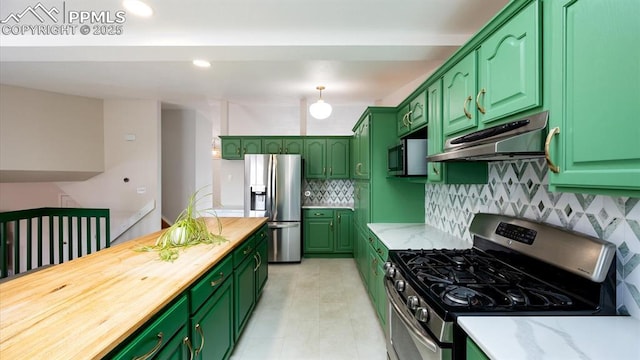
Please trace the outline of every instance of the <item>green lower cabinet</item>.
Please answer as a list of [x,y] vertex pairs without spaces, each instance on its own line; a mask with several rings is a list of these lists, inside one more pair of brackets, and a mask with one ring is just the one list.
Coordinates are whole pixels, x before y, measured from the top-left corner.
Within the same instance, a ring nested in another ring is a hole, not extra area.
[[335,214],[336,226],[335,230],[336,230],[334,239],[335,241],[335,251],[338,252],[352,253],[354,249],[353,236],[353,211],[349,210],[336,210]]
[[374,275],[375,288],[376,306],[377,313],[383,329],[386,329],[387,319],[387,311],[388,303],[386,293],[384,286],[385,273],[384,268],[384,261],[379,261]]
[[[186,324],[188,317],[188,303],[186,295],[182,295],[179,299],[167,309],[162,311],[158,317],[149,325],[144,328],[141,333],[130,340],[119,350],[112,356],[107,357],[116,360],[127,360],[135,358],[151,358],[161,353],[166,354],[171,354],[181,351],[178,349],[184,349],[181,340],[178,345],[170,340],[182,329],[186,328]],[[172,347],[168,347],[170,343]]]
[[384,270],[384,264],[388,256],[388,250],[380,240],[369,231],[358,231],[358,249],[356,259],[356,264],[375,310],[381,325],[385,330],[387,322],[387,309],[388,305],[386,293],[384,286],[385,273]]
[[194,359],[201,360],[206,360],[229,359],[234,345],[233,316],[233,280],[227,279],[215,292],[213,296],[204,304],[202,308],[193,315],[190,322],[191,337],[195,355]]
[[255,304],[255,297],[256,285],[254,269],[255,265],[255,260],[253,256],[249,256],[244,259],[234,271],[234,339],[237,340],[247,323]]
[[188,336],[188,330],[185,326],[179,330],[179,332],[168,342],[166,346],[161,349],[153,359],[156,360],[192,360],[193,347],[191,344],[191,340]]
[[478,346],[475,342],[469,338],[467,338],[466,347],[466,359],[469,360],[490,360],[490,359]]
[[256,269],[256,292],[255,297],[257,300],[260,296],[266,284],[268,277],[268,245],[266,237],[261,240],[257,241],[256,251],[256,255],[258,259],[258,263]]
[[305,209],[303,212],[304,235],[303,248],[305,257],[353,257],[353,242],[352,238],[353,228],[353,213],[351,210],[343,209],[336,210],[332,209]]

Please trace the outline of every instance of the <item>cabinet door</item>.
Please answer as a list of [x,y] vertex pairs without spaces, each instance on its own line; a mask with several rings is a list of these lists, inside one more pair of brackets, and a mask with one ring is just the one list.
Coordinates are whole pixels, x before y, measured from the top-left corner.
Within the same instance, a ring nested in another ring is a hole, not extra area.
[[349,178],[349,139],[329,139],[326,141],[327,147],[327,164],[328,168],[327,175],[327,179],[345,179]]
[[534,1],[483,42],[478,52],[478,91],[475,101],[481,123],[488,123],[523,110],[539,106],[541,98],[540,93],[540,23],[538,13],[539,2]]
[[549,177],[550,189],[565,188],[572,191],[588,189],[600,193],[607,193],[608,189],[616,190],[618,195],[640,197],[640,125],[637,118],[640,113],[640,23],[637,18],[640,13],[640,2],[633,0],[590,1],[586,0],[568,1],[552,1],[552,27],[557,35],[552,37],[551,61],[552,71],[551,81],[550,134],[556,126],[560,133],[551,139],[550,158],[559,167],[557,174],[550,165]]
[[233,303],[232,299],[233,283],[229,278],[224,283],[195,315],[191,319],[191,327],[192,339],[196,359],[203,360],[208,360],[227,359],[231,354],[234,342],[233,327]]
[[336,224],[335,245],[335,252],[341,252],[348,253],[353,252],[353,246],[352,233],[354,228],[353,219],[353,212],[350,210],[337,210],[335,220]]
[[305,253],[326,253],[333,252],[333,241],[334,243],[333,234],[333,219],[317,218],[305,218],[304,231],[305,229],[304,249]]
[[[428,88],[427,93],[429,126],[428,127],[428,154],[431,155],[441,153],[443,149],[442,116],[442,84],[441,80],[438,80]],[[443,181],[442,173],[443,165],[439,162],[430,162],[427,167],[428,175],[428,181],[435,183]]]
[[445,136],[468,129],[472,129],[477,127],[477,118],[473,99],[476,94],[476,54],[474,50],[443,75],[443,131]]
[[160,316],[144,329],[142,333],[130,340],[126,346],[110,359],[129,359],[147,356],[157,356],[178,331],[184,327],[189,315],[188,310],[187,296],[183,296],[178,301],[167,310],[163,311]]
[[[367,256],[368,262],[368,289],[369,295],[375,307],[377,313],[377,306],[376,301],[377,297],[376,280],[376,274],[378,262],[378,258],[373,248],[370,245],[368,248],[368,258]],[[372,239],[369,236],[368,240]]]
[[410,103],[400,108],[396,116],[397,118],[397,133],[398,137],[402,137],[410,132],[410,125],[408,120],[410,109]]
[[350,165],[351,178],[356,179],[357,177],[356,170],[358,166],[360,145],[359,144],[360,141],[358,129],[356,129],[351,140],[350,153],[351,151],[351,167]]
[[358,228],[356,228],[358,246],[359,250],[358,251],[357,266],[359,270],[362,277],[363,283],[368,288],[369,271],[368,260],[369,259],[370,247],[367,240],[367,236],[368,232]]
[[253,256],[249,256],[242,261],[242,263],[234,270],[234,304],[235,326],[234,339],[237,340],[245,326],[249,318],[255,304],[255,276],[254,272],[255,260]]
[[377,266],[374,273],[375,291],[375,301],[377,313],[383,329],[386,328],[387,318],[387,311],[388,303],[386,293],[384,286],[385,273],[384,270],[384,263],[379,261],[378,260]]
[[326,139],[304,139],[305,151],[304,150],[305,159],[305,178],[317,178],[322,179],[326,178]]
[[410,130],[412,131],[417,129],[428,123],[426,104],[426,91],[417,95],[415,98],[410,101],[410,112],[408,117],[408,121],[410,125]]
[[242,139],[243,154],[261,154],[262,152],[262,140],[260,139]]
[[256,299],[258,299],[261,294],[263,289],[266,284],[268,277],[268,243],[265,237],[262,241],[257,241],[256,252],[257,261],[256,270]]
[[229,139],[224,137],[221,141],[222,154],[221,155],[222,158],[232,160],[242,159],[241,140],[238,138]]
[[263,139],[262,142],[262,149],[264,154],[284,154],[283,141],[282,139],[277,139],[269,138],[267,139]]
[[370,171],[370,131],[371,115],[368,115],[366,119],[362,122],[360,132],[360,139],[359,160],[360,166],[357,170],[358,178],[363,179],[369,179]]
[[490,360],[488,356],[481,350],[475,342],[469,338],[467,338],[466,343],[466,359],[469,360]]
[[303,154],[303,139],[285,139],[283,143],[284,147],[284,154]]
[[361,225],[365,228],[370,221],[370,186],[369,182],[362,182],[360,186],[360,198],[361,208],[360,217],[361,215],[360,221]]
[[178,332],[157,354],[153,359],[156,360],[192,360],[191,355],[194,350],[191,343],[191,339],[188,335],[188,330],[187,326],[183,326]]

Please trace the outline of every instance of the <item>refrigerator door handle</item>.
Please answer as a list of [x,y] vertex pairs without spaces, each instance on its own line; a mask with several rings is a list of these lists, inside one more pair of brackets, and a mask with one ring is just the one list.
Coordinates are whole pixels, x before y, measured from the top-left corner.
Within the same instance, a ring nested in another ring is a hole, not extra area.
[[266,215],[268,218],[272,218],[273,210],[272,208],[273,204],[273,197],[272,199],[273,193],[272,189],[273,187],[272,177],[273,169],[273,165],[272,163],[273,157],[269,156],[267,167],[267,182],[266,203],[265,205]]
[[278,185],[277,169],[278,169],[277,159],[276,155],[272,155],[272,165],[271,169],[273,178],[272,183],[272,214],[271,218],[276,220],[278,215],[277,212],[279,203],[278,202],[278,193],[277,189]]
[[301,225],[298,223],[269,223],[268,226],[268,228],[275,229],[280,229],[289,228],[298,227]]

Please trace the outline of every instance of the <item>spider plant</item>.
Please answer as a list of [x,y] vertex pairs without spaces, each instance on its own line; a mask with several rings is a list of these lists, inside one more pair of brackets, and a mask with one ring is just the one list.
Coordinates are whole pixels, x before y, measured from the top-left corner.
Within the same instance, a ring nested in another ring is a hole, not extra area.
[[[222,229],[222,224],[213,209],[208,209],[202,213],[196,209],[196,203],[211,194],[204,195],[198,198],[199,190],[192,194],[189,198],[187,207],[177,218],[174,224],[167,228],[158,238],[154,246],[145,246],[137,250],[140,251],[157,251],[161,260],[172,262],[178,258],[180,249],[183,249],[200,244],[219,244],[227,240],[221,235]],[[205,215],[213,215],[217,224],[217,234],[210,232],[205,219]]]

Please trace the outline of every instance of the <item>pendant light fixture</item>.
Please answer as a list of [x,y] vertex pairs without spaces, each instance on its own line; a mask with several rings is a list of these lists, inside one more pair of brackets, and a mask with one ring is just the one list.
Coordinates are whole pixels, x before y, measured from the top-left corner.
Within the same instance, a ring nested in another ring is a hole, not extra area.
[[322,98],[322,91],[326,88],[323,86],[317,86],[316,88],[320,93],[319,100],[316,102],[310,105],[309,110],[310,114],[315,118],[320,120],[325,119],[331,115],[332,110],[332,106],[324,101]]

